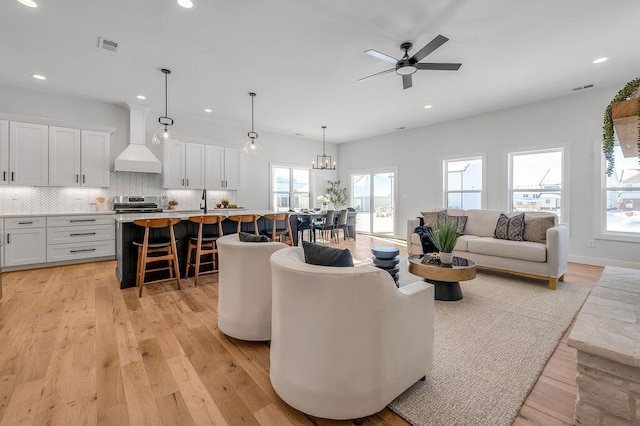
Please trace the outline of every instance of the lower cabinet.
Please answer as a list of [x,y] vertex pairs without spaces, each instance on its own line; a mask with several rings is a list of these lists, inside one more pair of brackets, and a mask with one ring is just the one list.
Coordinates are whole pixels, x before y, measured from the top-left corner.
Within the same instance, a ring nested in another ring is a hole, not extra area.
[[40,223],[44,224],[43,218],[13,218],[5,220],[5,229],[4,266],[7,267],[32,264],[37,264],[46,262],[46,229],[43,227],[35,227]]
[[56,216],[47,218],[47,245],[46,256],[47,262],[53,262],[79,260],[101,257],[115,256],[115,233],[114,220],[108,215],[75,215],[73,216]]

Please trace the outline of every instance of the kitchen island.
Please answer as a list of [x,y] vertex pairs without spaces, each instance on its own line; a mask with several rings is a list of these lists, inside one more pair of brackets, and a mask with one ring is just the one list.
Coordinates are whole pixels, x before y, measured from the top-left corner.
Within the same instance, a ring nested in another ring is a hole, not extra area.
[[[142,240],[144,233],[144,228],[133,224],[133,220],[165,218],[178,218],[182,220],[174,227],[181,276],[183,277],[187,260],[188,238],[197,236],[198,225],[188,220],[189,217],[203,215],[202,210],[187,211],[178,211],[151,213],[128,213],[114,214],[113,217],[116,223],[116,257],[117,263],[116,276],[121,288],[134,287],[137,264],[137,249],[133,244],[133,240]],[[272,214],[277,212],[265,210],[215,209],[207,211],[206,216],[221,216],[226,218],[231,215],[259,215]],[[224,235],[237,233],[237,223],[225,218],[222,223]],[[297,216],[293,213],[290,219],[294,246],[298,243]],[[150,237],[169,237],[168,229],[161,230],[150,230]],[[258,220],[258,231],[264,231],[270,222],[261,216]],[[251,224],[242,224],[249,232],[253,232]],[[215,225],[211,225],[210,233],[215,234],[217,230]],[[160,277],[153,277],[149,274],[149,279],[155,279]],[[205,233],[209,227],[205,224]]]

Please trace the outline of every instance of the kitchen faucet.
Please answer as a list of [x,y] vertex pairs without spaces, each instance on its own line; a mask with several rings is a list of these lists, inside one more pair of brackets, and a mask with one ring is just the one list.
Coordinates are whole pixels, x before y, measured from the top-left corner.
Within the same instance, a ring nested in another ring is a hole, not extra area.
[[201,202],[201,206],[200,208],[205,212],[203,213],[207,213],[208,208],[207,207],[207,198],[206,189],[203,189],[202,196],[202,197],[203,202]]

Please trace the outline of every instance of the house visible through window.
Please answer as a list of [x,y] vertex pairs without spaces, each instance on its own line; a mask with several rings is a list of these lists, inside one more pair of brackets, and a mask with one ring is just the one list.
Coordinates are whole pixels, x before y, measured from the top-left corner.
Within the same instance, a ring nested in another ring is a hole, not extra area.
[[483,162],[482,157],[472,157],[474,158],[444,160],[443,168],[444,170],[444,182],[446,207],[454,209],[482,209],[483,172]]
[[615,233],[640,234],[640,169],[637,151],[633,145],[625,146],[623,150],[619,143],[615,143],[614,150],[615,167],[611,176],[606,177],[604,190],[605,194],[604,200],[606,215],[604,223],[605,231]]
[[509,153],[509,191],[511,202],[510,210],[518,212],[527,211],[550,211],[556,213],[560,218],[562,211],[562,203],[564,194],[563,187],[563,148],[524,152]]
[[310,205],[310,169],[301,167],[293,167],[272,165],[271,172],[271,178],[272,210],[285,212],[291,209],[308,209]]

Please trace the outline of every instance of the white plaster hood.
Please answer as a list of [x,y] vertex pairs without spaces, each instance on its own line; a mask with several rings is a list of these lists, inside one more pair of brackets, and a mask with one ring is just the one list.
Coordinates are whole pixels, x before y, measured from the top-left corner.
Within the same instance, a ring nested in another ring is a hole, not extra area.
[[130,111],[130,120],[129,143],[127,147],[119,154],[114,163],[114,171],[140,172],[149,173],[161,173],[162,170],[161,163],[157,158],[145,144],[145,113],[149,106],[131,103],[125,103]]

